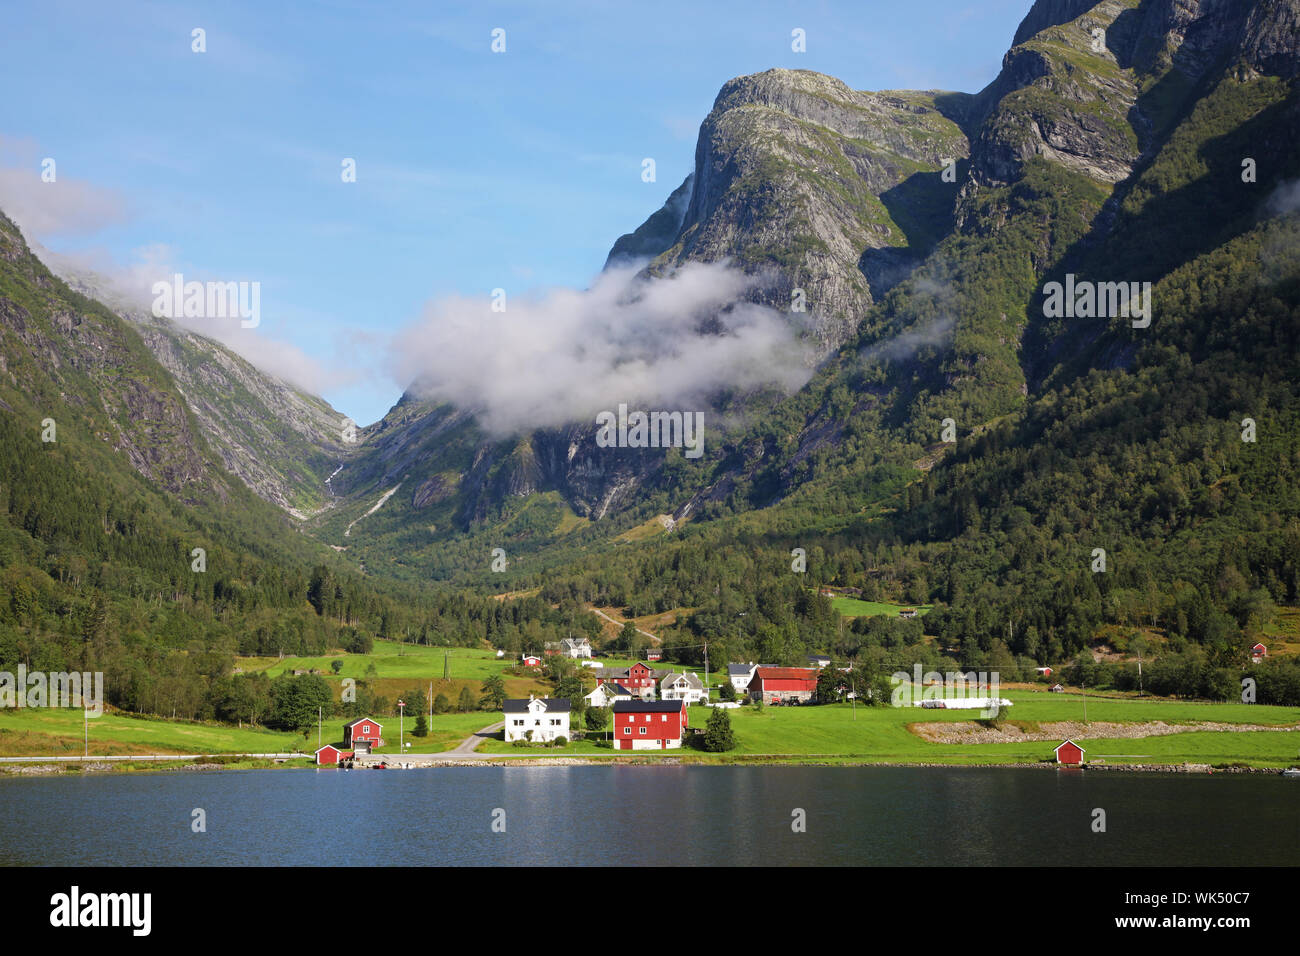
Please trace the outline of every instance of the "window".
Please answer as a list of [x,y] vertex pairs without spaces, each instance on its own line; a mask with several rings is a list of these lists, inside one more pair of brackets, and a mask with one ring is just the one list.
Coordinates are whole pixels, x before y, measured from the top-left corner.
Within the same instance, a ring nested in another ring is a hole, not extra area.
[[626,735],[630,735],[631,733],[631,728],[629,727],[625,727],[623,728],[625,736]]
[[661,722],[666,722],[667,718],[666,714],[665,714],[661,716]]
[[645,726],[644,728],[644,726],[640,728],[639,729],[641,735],[645,735],[647,731]]

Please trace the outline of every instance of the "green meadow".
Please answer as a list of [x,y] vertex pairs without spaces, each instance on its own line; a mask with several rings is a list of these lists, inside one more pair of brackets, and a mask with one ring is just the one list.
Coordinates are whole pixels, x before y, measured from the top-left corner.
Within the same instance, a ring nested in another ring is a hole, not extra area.
[[[314,726],[307,735],[261,729],[140,717],[117,713],[108,713],[89,721],[89,753],[93,755],[167,754],[289,753],[296,750],[311,753],[317,749],[318,734]],[[83,726],[81,710],[27,709],[0,710],[0,756],[75,756],[83,754]],[[427,737],[413,737],[415,717],[407,717],[405,740],[412,744],[407,753],[434,753],[452,749],[464,739],[501,718],[492,712],[434,714]],[[399,720],[386,718],[380,721],[387,745],[377,753],[399,753]],[[323,722],[320,738],[323,743],[342,745],[344,718],[332,718]]]
[[[279,658],[253,657],[236,658],[235,664],[246,673],[264,672],[272,678],[299,670],[316,670],[328,678],[442,678],[445,662],[449,678],[480,680],[499,673],[515,662],[508,657],[497,659],[494,651],[464,648],[449,648],[409,644],[386,640],[376,640],[371,653]],[[337,676],[331,667],[335,661],[342,661],[342,666]]]
[[[908,730],[909,723],[979,721],[979,712],[860,706],[837,704],[820,706],[743,708],[728,710],[738,747],[724,755],[710,755],[690,749],[634,752],[636,757],[676,757],[724,761],[771,758],[793,758],[819,761],[959,764],[1030,763],[1051,759],[1058,740],[986,744],[943,744],[928,741]],[[1093,722],[1125,723],[1155,721],[1174,724],[1204,721],[1294,728],[1271,731],[1196,731],[1152,737],[1111,739],[1080,733],[1071,738],[1087,750],[1088,759],[1116,763],[1217,764],[1239,762],[1262,767],[1284,767],[1300,762],[1300,708],[1153,700],[1086,699],[1088,719]],[[1083,720],[1084,698],[1080,695],[1060,695],[1026,691],[1007,695],[1014,705],[1004,710],[1004,717],[1033,732],[1040,723]],[[482,744],[479,752],[523,756],[614,755],[591,741],[577,741],[564,748],[517,748],[498,739]],[[695,705],[688,710],[691,727],[704,727],[711,710]]]
[[901,605],[870,601],[866,601],[854,598],[840,596],[832,599],[832,607],[842,616],[851,618],[855,617],[887,615],[897,617],[901,609],[909,607],[917,611],[918,617],[926,614],[932,609],[933,605]]

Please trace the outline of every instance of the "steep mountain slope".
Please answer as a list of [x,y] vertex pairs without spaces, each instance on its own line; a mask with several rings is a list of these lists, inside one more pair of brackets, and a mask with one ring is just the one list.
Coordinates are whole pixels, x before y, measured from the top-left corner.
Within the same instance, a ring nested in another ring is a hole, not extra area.
[[951,225],[951,191],[940,188],[943,167],[966,157],[969,148],[962,128],[973,99],[965,94],[908,91],[860,92],[831,77],[805,70],[772,70],[725,83],[700,129],[693,172],[662,208],[635,232],[618,240],[610,254],[611,262],[631,254],[655,256],[650,271],[661,274],[687,262],[731,259],[752,270],[773,270],[775,279],[756,296],[757,300],[790,312],[793,290],[802,289],[807,315],[801,317],[821,359],[851,337],[863,313],[922,257]]
[[262,498],[301,518],[330,505],[334,499],[328,478],[356,449],[355,433],[348,419],[321,399],[257,367],[217,341],[165,318],[158,318],[128,302],[101,276],[71,267],[55,256],[49,265],[74,290],[108,305],[121,317],[133,323],[160,364],[167,370],[211,447],[220,455],[223,465]]
[[[614,243],[607,266],[654,258],[642,276],[663,275],[687,263],[727,260],[763,277],[751,298],[780,309],[805,336],[814,358],[824,358],[850,336],[873,301],[913,267],[950,226],[956,185],[943,182],[942,169],[967,155],[966,138],[961,128],[972,99],[962,93],[854,92],[838,80],[808,71],[773,70],[727,83],[701,128],[694,172],[643,225]],[[548,508],[544,526],[573,526],[573,518],[637,522],[671,507],[701,470],[657,449],[599,448],[589,421],[498,441],[477,427],[473,411],[421,400],[417,384],[381,422],[365,430],[359,454],[345,466],[332,486],[349,494],[349,503],[326,517],[322,532],[336,542],[388,489],[401,488],[365,525],[367,539],[399,532],[401,525],[416,522],[440,537],[508,522],[530,495],[558,495],[559,509]],[[768,409],[780,394],[718,394],[710,419],[710,442]]]

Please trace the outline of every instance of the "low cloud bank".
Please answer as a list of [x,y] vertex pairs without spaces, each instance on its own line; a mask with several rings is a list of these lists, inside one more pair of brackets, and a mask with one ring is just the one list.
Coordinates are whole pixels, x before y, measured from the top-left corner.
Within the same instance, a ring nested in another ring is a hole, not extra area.
[[791,316],[745,300],[764,280],[723,263],[691,263],[664,278],[638,278],[636,264],[606,269],[586,291],[556,289],[534,296],[506,296],[504,311],[493,311],[493,299],[450,297],[428,305],[421,319],[395,337],[389,369],[398,381],[410,381],[418,395],[476,409],[485,428],[498,434],[587,420],[622,403],[640,409],[707,410],[710,397],[721,390],[774,386],[793,392],[808,380],[813,372]]

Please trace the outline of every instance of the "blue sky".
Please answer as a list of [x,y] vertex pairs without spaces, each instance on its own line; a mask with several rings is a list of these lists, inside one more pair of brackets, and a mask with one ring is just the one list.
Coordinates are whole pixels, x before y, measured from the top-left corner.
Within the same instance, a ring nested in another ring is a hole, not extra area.
[[[405,386],[385,372],[384,342],[419,318],[431,300],[590,285],[613,241],[652,213],[692,168],[696,131],[725,80],[776,66],[831,73],[856,89],[979,89],[992,79],[1030,0],[931,0],[804,3],[383,3],[77,3],[44,0],[0,9],[0,80],[8,92],[0,109],[0,171],[8,171],[0,201],[44,247],[128,272],[146,262],[200,277],[260,281],[262,317],[253,359],[315,387],[341,411],[364,424],[381,417]],[[39,184],[40,161],[56,159],[59,192]],[[357,183],[340,181],[343,158],[357,160]],[[505,29],[506,53],[491,53],[491,30]],[[644,157],[656,159],[657,183],[641,181]],[[791,30],[806,31],[807,53],[791,51]],[[207,52],[192,52],[191,30],[205,29]]]

